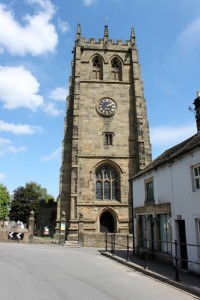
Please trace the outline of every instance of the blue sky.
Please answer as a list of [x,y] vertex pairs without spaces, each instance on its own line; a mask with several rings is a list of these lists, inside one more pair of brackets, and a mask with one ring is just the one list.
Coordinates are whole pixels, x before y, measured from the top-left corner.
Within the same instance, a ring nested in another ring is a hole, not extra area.
[[11,194],[15,189],[29,181],[34,181],[47,189],[56,198],[59,192],[59,171],[61,164],[61,146],[63,138],[66,106],[65,99],[68,93],[68,80],[71,69],[72,51],[75,38],[77,24],[81,22],[82,36],[87,37],[102,38],[106,18],[108,18],[109,34],[110,38],[115,40],[120,39],[129,40],[131,27],[135,28],[137,46],[139,51],[139,57],[149,120],[153,158],[157,157],[162,152],[196,133],[196,128],[194,114],[188,110],[188,106],[193,107],[193,101],[196,97],[196,93],[200,88],[200,4],[199,0],[171,0],[165,1],[153,0],[21,0],[0,0],[0,149],[0,182],[6,186]]

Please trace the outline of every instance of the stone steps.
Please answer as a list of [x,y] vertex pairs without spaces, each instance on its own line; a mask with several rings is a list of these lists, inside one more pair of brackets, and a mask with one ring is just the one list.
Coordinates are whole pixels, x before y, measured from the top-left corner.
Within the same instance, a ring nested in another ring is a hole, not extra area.
[[69,248],[81,248],[81,245],[77,242],[79,241],[65,241],[64,245],[62,246]]

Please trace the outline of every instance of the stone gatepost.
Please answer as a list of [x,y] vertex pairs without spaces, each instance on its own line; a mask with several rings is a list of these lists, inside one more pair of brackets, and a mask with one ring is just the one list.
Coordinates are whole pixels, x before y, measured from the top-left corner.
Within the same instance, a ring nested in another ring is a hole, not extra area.
[[29,222],[28,231],[28,235],[29,243],[32,243],[33,241],[34,224],[35,221],[34,216],[34,211],[31,211],[30,213]]
[[56,220],[56,224],[54,237],[55,239],[59,239],[60,233],[60,220]]
[[83,215],[80,211],[79,216],[79,224],[78,237],[78,241],[79,243],[83,248],[84,244],[84,220]]
[[60,245],[62,242],[63,244],[65,243],[66,235],[66,216],[65,211],[62,211],[62,214],[60,224],[60,234],[59,241]]

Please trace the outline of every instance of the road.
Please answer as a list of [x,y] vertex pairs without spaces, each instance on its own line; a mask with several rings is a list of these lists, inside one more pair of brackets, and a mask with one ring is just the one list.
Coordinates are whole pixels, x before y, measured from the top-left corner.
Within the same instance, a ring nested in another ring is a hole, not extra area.
[[153,300],[178,300],[176,299],[187,300],[194,299],[194,297],[173,287],[155,280],[101,256],[97,249],[89,248],[68,248],[56,245],[40,245],[5,243],[0,243],[0,299],[3,300],[99,300],[146,300],[144,299]]

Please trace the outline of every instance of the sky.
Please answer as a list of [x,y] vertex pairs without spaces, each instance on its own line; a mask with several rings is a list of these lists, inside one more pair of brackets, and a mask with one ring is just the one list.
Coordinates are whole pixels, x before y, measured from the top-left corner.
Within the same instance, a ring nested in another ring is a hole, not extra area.
[[11,195],[16,188],[23,186],[28,182],[33,181],[47,189],[48,193],[56,198],[59,193],[59,173],[61,165],[61,150],[64,133],[64,120],[66,112],[66,98],[68,94],[68,82],[71,71],[72,52],[75,40],[77,24],[81,24],[82,37],[102,39],[106,21],[109,28],[109,39],[115,39],[130,40],[131,26],[135,31],[145,98],[147,102],[147,112],[150,129],[150,139],[152,147],[152,156],[155,158],[169,148],[181,142],[196,133],[196,128],[194,111],[187,110],[190,105],[193,110],[193,102],[200,87],[200,0],[170,0],[166,1],[154,0],[18,0],[0,0],[0,182],[6,186]]

